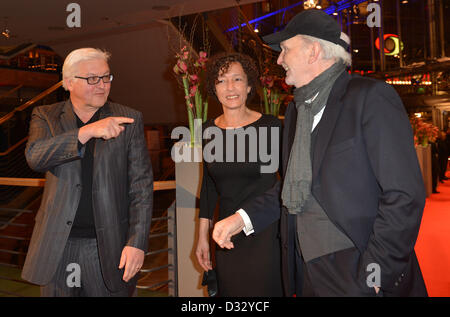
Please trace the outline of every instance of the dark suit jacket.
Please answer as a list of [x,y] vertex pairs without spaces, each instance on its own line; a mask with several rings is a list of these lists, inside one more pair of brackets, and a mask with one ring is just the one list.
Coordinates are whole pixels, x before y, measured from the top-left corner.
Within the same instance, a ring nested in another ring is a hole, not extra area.
[[[426,291],[414,250],[425,202],[425,190],[413,142],[412,130],[402,102],[393,88],[381,81],[358,76],[351,76],[345,72],[335,82],[318,128],[312,163],[313,170],[312,193],[336,227],[349,237],[361,254],[360,263],[356,276],[361,286],[365,285],[368,274],[367,268],[370,263],[380,264],[381,272],[381,287],[386,295],[407,296],[411,295],[426,296]],[[283,278],[286,295],[290,296],[296,291],[293,284],[295,264],[295,216],[291,215],[283,208],[281,215],[281,233],[283,260]],[[282,173],[285,173],[295,133],[297,111],[294,104],[290,104],[286,112],[284,126],[282,152]],[[254,206],[265,206],[275,211],[281,183],[246,207],[251,213]],[[264,225],[266,219],[256,219],[257,224]]]
[[[122,280],[123,270],[118,270],[119,262],[124,246],[133,246],[146,252],[148,245],[148,236],[152,215],[153,187],[152,170],[143,130],[142,114],[130,108],[117,104],[107,102],[100,110],[99,120],[111,116],[122,116],[134,118],[134,123],[126,125],[125,131],[116,138],[108,140],[96,139],[95,144],[92,191],[93,209],[101,267],[106,286],[113,292],[125,287],[126,283]],[[46,183],[40,208],[35,219],[35,225],[22,274],[24,279],[36,284],[45,285],[50,282],[57,268],[69,235],[81,195],[81,158],[86,147],[78,148],[78,130],[71,102],[67,101],[47,106],[37,107],[33,110],[30,126],[30,134],[25,153],[28,163],[32,169],[46,173]]]

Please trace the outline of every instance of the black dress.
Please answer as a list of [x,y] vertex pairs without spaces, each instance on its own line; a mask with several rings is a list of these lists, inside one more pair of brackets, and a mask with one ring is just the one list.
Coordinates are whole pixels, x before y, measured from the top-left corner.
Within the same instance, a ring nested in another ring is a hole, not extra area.
[[[204,153],[209,150],[214,156],[223,150],[223,162],[203,162],[203,179],[200,198],[200,218],[213,219],[216,204],[219,199],[219,208],[218,221],[233,214],[241,208],[242,203],[250,200],[262,194],[273,186],[277,180],[278,164],[271,173],[261,172],[261,165],[270,165],[262,162],[260,152],[271,153],[271,142],[272,134],[279,145],[279,137],[271,133],[271,128],[275,127],[281,136],[281,122],[273,116],[263,114],[260,119],[240,129],[219,129],[212,120],[203,125],[205,129],[212,128],[220,132],[221,136],[214,136],[209,140],[204,141]],[[234,248],[230,250],[221,248],[216,244],[215,258],[218,282],[219,296],[229,297],[234,296],[254,296],[269,297],[282,296],[281,269],[279,231],[279,220],[265,228],[261,228],[257,232],[247,236],[242,232],[232,237]],[[253,137],[247,137],[244,145],[237,142],[238,138],[234,137],[234,147],[234,161],[227,160],[227,148],[226,143],[227,133],[238,130],[248,132]],[[223,141],[222,149],[211,150],[213,146],[208,149],[207,143],[217,141],[216,137],[221,137]],[[241,153],[245,153],[245,161],[237,161]],[[279,156],[279,151],[273,154]],[[257,153],[257,158],[252,156]],[[263,149],[266,145],[268,150]],[[264,141],[265,146],[261,147]],[[263,157],[263,161],[268,162]]]

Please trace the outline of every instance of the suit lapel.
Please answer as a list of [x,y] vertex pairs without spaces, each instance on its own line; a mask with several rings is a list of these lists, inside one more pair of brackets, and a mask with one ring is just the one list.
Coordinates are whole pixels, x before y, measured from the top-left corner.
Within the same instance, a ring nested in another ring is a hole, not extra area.
[[343,105],[342,98],[345,93],[347,85],[350,79],[350,76],[346,71],[338,77],[330,93],[324,113],[318,126],[317,137],[314,149],[312,165],[313,169],[313,174],[312,176],[313,180],[317,178],[320,168],[330,140]]
[[72,104],[69,98],[65,103],[63,106],[60,120],[63,131],[64,132],[70,131],[78,128],[76,121],[75,113],[74,113]]
[[[94,152],[94,159],[93,172],[94,176],[95,174],[98,170],[97,166],[101,161],[99,157],[103,152],[102,148],[107,145],[105,140],[101,138],[97,138],[95,141]],[[108,102],[106,102],[104,106],[103,106],[98,110],[99,112],[99,116],[98,120],[101,120],[106,118],[112,115],[111,108]],[[94,179],[96,179],[95,176]]]
[[[63,106],[60,118],[60,122],[63,132],[63,133],[69,131],[73,130],[78,129],[77,121],[76,120],[76,116],[73,109],[73,106],[69,98]],[[72,179],[75,184],[81,184],[81,160],[77,159],[69,164],[73,164],[73,169],[72,171],[74,175]]]
[[[343,105],[342,98],[346,90],[348,83],[351,78],[347,72],[345,72],[339,76],[330,93],[327,104],[319,125],[317,128],[319,128],[313,154],[313,180],[317,177],[324,156],[335,127],[338,117]],[[282,161],[283,175],[285,175],[292,146],[295,137],[295,133],[297,118],[297,110],[293,101],[287,108],[284,123],[284,128],[287,130],[283,133],[286,140],[283,143]]]

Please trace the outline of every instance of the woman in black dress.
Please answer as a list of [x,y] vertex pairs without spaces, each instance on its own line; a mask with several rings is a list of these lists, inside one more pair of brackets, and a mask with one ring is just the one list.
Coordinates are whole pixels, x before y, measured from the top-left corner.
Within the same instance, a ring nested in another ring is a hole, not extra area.
[[[265,218],[271,220],[264,225],[255,224],[243,208],[274,186],[277,181],[279,142],[281,123],[277,118],[251,110],[246,106],[247,98],[252,96],[255,92],[258,81],[258,72],[254,62],[247,55],[231,53],[215,56],[210,60],[207,70],[208,92],[216,97],[223,106],[223,114],[205,124],[204,129],[212,132],[211,140],[204,142],[204,152],[208,147],[208,143],[219,137],[223,139],[223,147],[210,152],[216,157],[215,162],[205,158],[203,165],[203,179],[200,197],[200,217],[199,236],[196,254],[199,263],[205,271],[212,269],[209,239],[210,230],[216,204],[219,200],[218,222],[213,232],[213,238],[218,235],[217,231],[221,224],[233,222],[239,224],[226,241],[219,241],[215,249],[215,257],[219,296],[262,296],[267,297],[282,296],[279,232],[279,208],[259,208],[257,213],[271,213]],[[233,146],[226,147],[232,134],[243,133],[247,134],[244,144],[238,142],[238,137],[234,136]],[[269,165],[264,157],[264,153],[275,155],[275,168],[261,168]],[[241,153],[245,159],[239,159]]]

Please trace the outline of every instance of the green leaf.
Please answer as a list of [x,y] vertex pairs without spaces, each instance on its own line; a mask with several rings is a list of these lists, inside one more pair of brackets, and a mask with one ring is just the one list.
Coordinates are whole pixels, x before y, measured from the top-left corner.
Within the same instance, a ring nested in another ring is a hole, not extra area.
[[207,101],[203,103],[204,107],[203,105],[203,123],[205,123],[207,119],[208,103]]
[[264,97],[265,113],[265,114],[269,114],[270,113],[269,110],[269,105],[267,89],[265,86],[263,89]]

